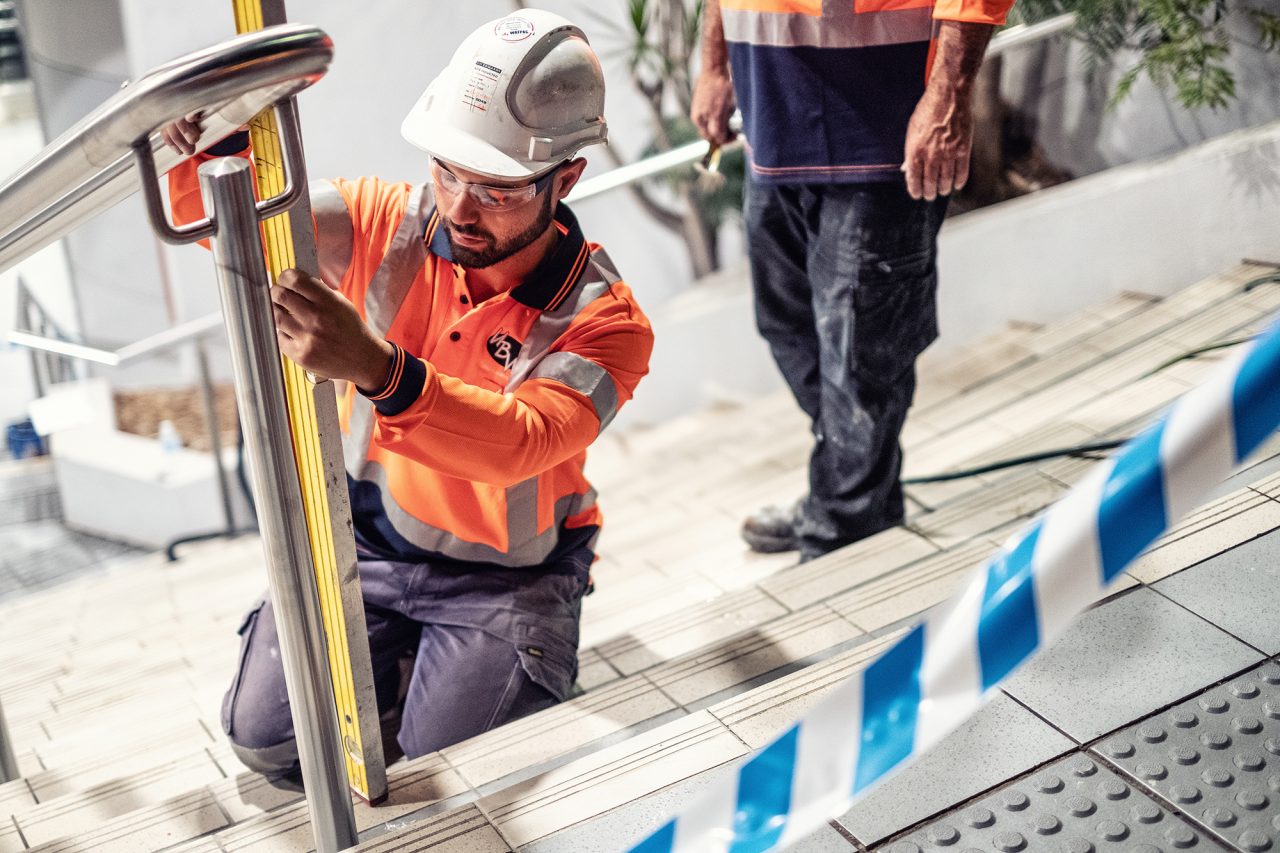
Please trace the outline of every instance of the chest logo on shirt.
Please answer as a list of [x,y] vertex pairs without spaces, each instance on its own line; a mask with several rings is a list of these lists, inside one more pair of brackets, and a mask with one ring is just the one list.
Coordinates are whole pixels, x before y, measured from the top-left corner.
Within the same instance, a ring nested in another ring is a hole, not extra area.
[[487,349],[490,356],[507,370],[511,370],[521,350],[522,344],[504,331],[500,329],[487,339]]

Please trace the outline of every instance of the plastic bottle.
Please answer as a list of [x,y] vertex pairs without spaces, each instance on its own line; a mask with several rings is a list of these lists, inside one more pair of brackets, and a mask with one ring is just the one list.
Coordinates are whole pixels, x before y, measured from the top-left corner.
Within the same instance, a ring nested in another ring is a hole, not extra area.
[[158,429],[158,439],[165,454],[172,454],[177,452],[182,449],[183,445],[182,440],[173,422],[167,419],[160,421]]

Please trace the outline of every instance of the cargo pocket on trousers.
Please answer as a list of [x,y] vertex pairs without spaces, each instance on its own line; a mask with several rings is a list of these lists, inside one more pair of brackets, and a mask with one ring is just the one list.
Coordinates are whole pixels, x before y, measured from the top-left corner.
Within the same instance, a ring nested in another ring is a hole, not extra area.
[[236,701],[240,690],[248,655],[249,648],[259,616],[268,599],[264,595],[247,613],[237,631],[241,641],[235,674],[231,685],[224,697],[221,710],[221,727],[229,737],[232,733],[232,722]]
[[522,668],[531,680],[551,693],[557,702],[564,701],[569,694],[577,674],[577,649],[553,632],[540,626],[524,625],[519,632],[519,641],[515,647]]
[[892,388],[938,334],[936,301],[937,275],[930,231],[915,216],[901,223],[863,229],[858,238],[856,283],[853,290],[852,368],[860,381],[886,389]]
[[935,300],[936,273],[930,272],[918,278],[888,282],[862,282],[856,289],[854,300],[855,304],[853,370],[861,381],[882,388],[892,387],[914,364],[915,360],[938,336]]

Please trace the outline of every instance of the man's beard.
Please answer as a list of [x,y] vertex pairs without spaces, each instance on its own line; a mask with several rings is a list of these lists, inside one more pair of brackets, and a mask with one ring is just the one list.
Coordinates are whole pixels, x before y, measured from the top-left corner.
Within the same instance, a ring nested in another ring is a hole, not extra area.
[[[553,217],[553,201],[551,193],[547,193],[543,204],[534,222],[526,229],[500,243],[487,232],[475,227],[462,228],[446,220],[445,224],[453,261],[465,268],[484,269],[502,261],[528,246],[542,235],[551,224]],[[490,245],[478,250],[459,245],[454,239],[455,231],[465,236],[485,239]]]

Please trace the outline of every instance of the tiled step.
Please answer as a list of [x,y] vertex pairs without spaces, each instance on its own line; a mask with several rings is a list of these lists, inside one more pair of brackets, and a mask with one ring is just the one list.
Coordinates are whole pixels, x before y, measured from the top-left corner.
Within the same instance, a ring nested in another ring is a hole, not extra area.
[[67,837],[30,847],[34,853],[143,853],[161,850],[198,837],[228,825],[227,818],[207,789],[198,789],[188,794],[130,812],[122,817],[107,821],[74,837]]
[[1128,574],[1145,583],[1150,584],[1280,527],[1280,476],[1272,475],[1230,493],[1197,509],[1170,530],[1129,567]]
[[[946,442],[932,442],[908,451],[905,465],[908,476],[942,472],[967,465],[975,457],[989,456],[1000,450],[1013,439],[1046,424],[1068,420],[1099,433],[1122,417],[1134,415],[1117,404],[1129,401],[1132,405],[1159,409],[1191,386],[1172,383],[1165,377],[1146,377],[1147,373],[1169,359],[1213,339],[1203,321],[1187,321],[1201,328],[1187,330],[1186,342],[1180,346],[1160,340],[1149,340],[1105,361],[1079,371],[1067,380],[1023,396],[1016,401],[950,432]],[[1143,384],[1146,399],[1134,397],[1134,383]],[[1220,313],[1231,315],[1237,306],[1228,306]],[[1238,325],[1243,321],[1235,314],[1228,322]],[[1108,420],[1102,422],[1092,417],[1095,413]]]
[[833,649],[853,643],[862,637],[862,632],[825,604],[820,604],[770,622],[755,629],[652,668],[646,672],[648,679],[664,693],[686,708],[697,708],[710,698],[727,691],[736,690],[762,676],[790,667],[815,656],[826,655]]
[[[1206,280],[1145,311],[1136,312],[1065,350],[1001,375],[1000,380],[935,408],[919,407],[912,417],[919,417],[945,436],[948,446],[959,442],[954,430],[980,417],[992,417],[1000,411],[999,425],[1006,429],[1021,425],[1025,419],[1068,411],[1091,389],[1106,390],[1117,388],[1189,349],[1210,342],[1257,321],[1260,315],[1280,305],[1280,293],[1263,303],[1256,295],[1240,293],[1241,283],[1256,273],[1258,268],[1242,268],[1232,273]],[[911,449],[918,455],[928,449],[929,441]]]
[[[530,760],[530,757],[525,756],[521,756],[519,761],[513,762],[513,766],[517,766]],[[499,754],[503,752],[502,747],[497,747],[493,748],[491,754]],[[498,733],[490,733],[490,735],[498,734],[506,736],[512,733],[506,733],[502,730],[498,730]],[[502,770],[494,771],[490,770],[488,776],[493,776],[495,772],[499,775]],[[483,774],[477,774],[475,779],[484,779],[485,775]],[[484,761],[484,757],[482,753],[481,756],[477,756],[477,761]],[[561,706],[561,710],[567,710],[567,706]],[[989,551],[989,550],[984,543],[984,551]],[[526,739],[527,740],[535,740],[534,738]],[[458,763],[462,763],[462,760],[458,760]],[[475,765],[477,767],[484,765]]]
[[[96,828],[115,819],[164,802],[223,778],[221,771],[208,753],[199,753],[139,772],[128,778],[115,777],[105,782],[58,796],[29,809],[14,814],[13,818],[29,844],[36,846],[72,836],[84,836]],[[74,786],[75,782],[62,777],[53,783],[63,789]],[[37,796],[50,792],[49,787],[37,788],[32,784]]]
[[61,502],[58,495],[51,457],[35,457],[22,460],[0,459],[0,526],[54,520],[61,518]]
[[631,739],[482,798],[477,804],[505,839],[518,848],[573,823],[584,820],[684,778],[715,767],[746,754],[747,746],[710,712],[700,711]]
[[597,646],[598,653],[625,675],[630,675],[720,639],[752,628],[786,614],[788,609],[759,589],[750,589],[745,591],[721,596],[705,604],[686,608],[670,615],[651,621],[627,634]]
[[791,722],[827,691],[883,650],[894,636],[868,641],[861,646],[724,703],[688,715],[495,792],[470,805],[419,822],[410,817],[406,826],[362,846],[360,850],[408,850],[461,851],[469,848],[451,843],[452,835],[445,827],[455,827],[497,849],[500,840],[514,848],[529,845],[562,830],[746,754],[753,741],[776,734],[776,727]]
[[[297,793],[281,799],[286,803],[274,802],[272,811],[254,811],[261,799],[257,777],[235,781],[237,786],[225,784],[212,789],[217,800],[235,821],[235,825],[216,833],[215,838],[224,853],[286,853],[311,851],[314,843],[307,805]],[[388,799],[377,808],[355,800],[356,827],[360,832],[397,822],[405,815],[468,791],[467,786],[453,769],[438,756],[429,756],[414,762],[397,764],[388,769]]]
[[416,821],[410,831],[398,831],[361,844],[355,850],[359,853],[421,853],[426,850],[435,853],[509,853],[511,848],[477,807],[470,805],[437,817]]
[[680,706],[644,676],[633,676],[555,707],[446,748],[442,753],[471,785],[478,788],[518,772],[524,768],[541,765],[588,746],[623,736],[635,727],[656,720],[664,720],[681,712]]
[[[1053,651],[1015,681],[1018,704],[1003,698],[992,704],[1026,721],[1014,731],[1007,719],[997,730],[986,724],[981,740],[947,740],[938,751],[951,754],[936,760],[932,753],[885,787],[886,796],[897,785],[893,800],[866,801],[839,821],[849,830],[844,835],[874,845],[888,835],[995,783],[1072,748],[1077,746],[1027,712],[1048,713],[1070,732],[1093,720],[1076,734],[1077,739],[1144,715],[1140,708],[1156,706],[1221,678],[1258,659],[1227,634],[1145,591],[1112,599],[1103,607],[1090,612]],[[879,648],[861,647],[708,709],[753,749],[761,746],[804,713],[828,690],[869,660]],[[589,841],[579,848],[572,843],[610,834],[615,841],[633,841],[643,834],[620,831],[641,822],[642,828],[654,828],[670,810],[690,802],[687,797],[663,800],[662,813],[631,811],[628,820],[580,822],[580,814],[566,814],[563,832],[534,839],[531,853],[598,848]],[[1026,744],[1014,764],[995,775],[970,765],[986,758],[987,742],[1019,732],[1040,744]],[[1124,661],[1104,654],[1105,649],[1120,643],[1129,651]],[[1100,694],[1108,697],[1106,722],[1095,712]],[[638,785],[632,803],[649,796],[647,786]],[[1085,836],[1105,829],[1089,823]],[[880,649],[895,638],[891,636],[879,639]],[[923,794],[934,807],[916,802]],[[966,777],[956,787],[956,772]],[[959,755],[964,764],[950,766]],[[1111,799],[1123,799],[1119,788]],[[975,721],[992,716],[984,711]],[[1032,756],[1029,747],[1042,749]],[[928,774],[943,774],[935,781]],[[559,769],[566,774],[574,765]]]
[[870,537],[860,542],[773,576],[759,584],[763,590],[794,611],[820,602],[837,592],[846,590],[938,552],[938,547],[912,531],[902,528],[893,528]]
[[[212,783],[225,775],[205,746],[183,754],[173,744],[159,746],[125,751],[107,751],[95,757],[28,775],[25,780],[41,809],[60,798],[87,794],[95,790],[110,792],[117,788],[144,789],[148,784],[166,777],[189,775]],[[0,814],[24,814],[22,810],[15,808],[4,812],[4,804],[0,802]],[[159,801],[164,796],[152,798]]]
[[171,750],[186,752],[210,746],[214,741],[208,727],[198,719],[182,717],[175,719],[148,716],[150,725],[134,727],[122,734],[94,727],[83,729],[60,739],[28,744],[44,766],[50,769],[59,769],[127,754],[159,750]]
[[[503,785],[480,801],[491,821],[450,823],[452,811],[430,822],[478,843],[516,844],[540,837],[563,816],[593,811],[576,772],[608,792],[615,777],[640,778],[661,786],[678,781],[646,766],[635,748],[671,726],[668,717],[740,692],[758,678],[825,657],[817,668],[873,647],[860,632],[887,630],[939,598],[997,545],[989,523],[1037,508],[1039,492],[1007,489],[1021,481],[1056,494],[1069,479],[1033,472],[1024,477],[995,477],[937,501],[932,532],[935,542],[906,530],[890,531],[839,554],[796,568],[747,561],[735,535],[739,516],[787,488],[804,486],[794,471],[808,450],[804,426],[789,400],[777,398],[757,412],[790,412],[785,423],[721,412],[719,433],[694,435],[683,455],[689,466],[672,466],[655,478],[634,477],[635,458],[611,471],[628,503],[609,515],[618,540],[608,546],[626,555],[611,580],[607,562],[596,568],[602,591],[587,602],[583,662],[598,688],[583,698],[445,751],[457,781],[403,801],[409,811],[476,786]],[[206,551],[180,565],[181,576],[158,564],[70,595],[77,618],[72,632],[41,625],[37,608],[14,610],[27,628],[10,630],[61,648],[59,662],[17,686],[16,707],[39,718],[51,757],[73,740],[98,702],[107,722],[141,713],[108,679],[80,676],[87,662],[103,665],[127,650],[152,661],[127,677],[135,681],[144,674],[173,689],[216,675],[219,667],[190,664],[220,650],[233,661],[235,622],[261,586],[261,575],[241,570],[245,560],[261,562],[261,545],[253,540]],[[1169,319],[1185,307],[1204,309],[1184,325],[1194,339],[1210,339],[1256,323],[1275,298],[1250,293],[1246,305],[1219,306],[1235,283],[1217,283],[1155,306],[1140,297],[1120,301],[1075,324],[1009,334],[972,359],[973,372],[948,379],[977,394],[1006,380],[1017,390],[987,398],[1023,404],[1036,384],[1062,366],[1045,367],[1046,357],[1060,356],[1079,382],[1071,404],[1089,394],[1100,406],[1130,392],[1140,374],[1188,345]],[[224,849],[255,848],[252,832],[274,827],[263,838],[309,838],[293,821],[301,804],[242,775],[213,782],[212,794],[229,817],[253,826],[222,829],[217,835]],[[1123,350],[1109,369],[1090,365],[1124,322],[1153,333],[1150,342]],[[539,762],[549,768],[526,783],[548,793],[535,801],[503,784]],[[1149,396],[1124,398],[1122,408],[1136,410],[1186,382],[1166,378],[1143,389]],[[705,731],[682,730],[695,754],[719,754],[706,743],[728,743],[714,725]],[[965,435],[929,428],[917,441],[964,447]],[[640,757],[636,769],[591,762],[609,749]],[[997,425],[1006,442],[987,446],[987,457],[1027,435],[1020,422],[1015,429]],[[191,712],[195,721],[206,704],[186,696],[174,700],[170,714]],[[122,627],[118,609],[146,602],[141,622]],[[665,484],[671,502],[647,507],[639,500]],[[984,414],[954,394],[951,411],[982,418]],[[53,760],[47,780],[74,773]],[[233,763],[209,758],[220,773],[235,772]],[[97,835],[108,850],[114,843],[105,824]],[[157,653],[179,642],[181,653],[162,659]],[[1047,428],[1024,446],[1054,439]],[[5,635],[8,610],[0,606],[0,639]],[[698,454],[711,452],[713,460],[697,471]],[[1068,426],[1092,435],[1092,422]],[[1171,313],[1138,321],[1157,307]],[[813,665],[775,682],[805,675]],[[552,756],[538,746],[553,742]]]

